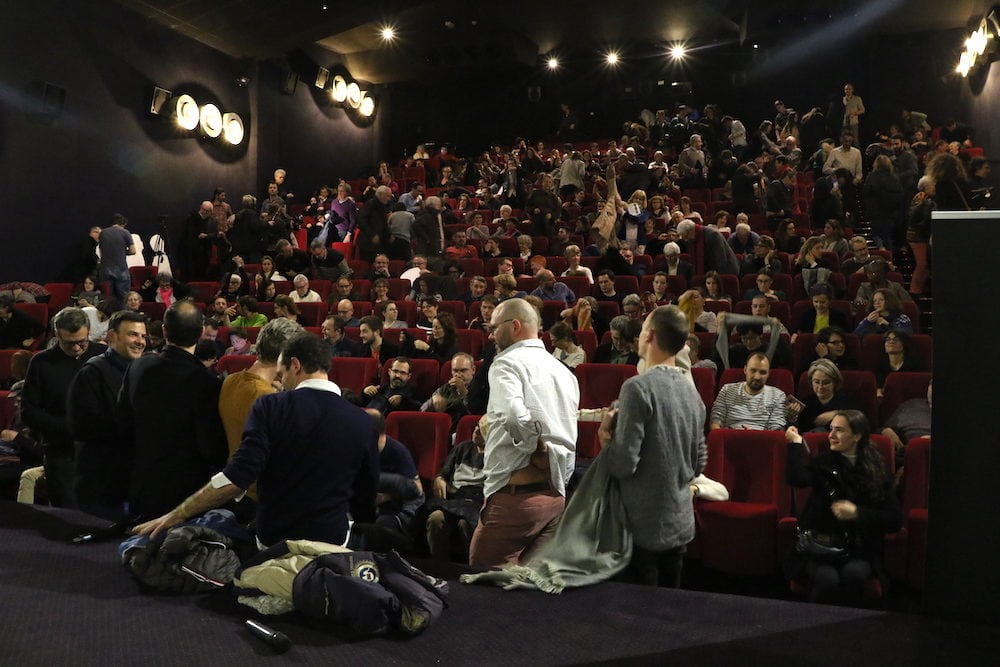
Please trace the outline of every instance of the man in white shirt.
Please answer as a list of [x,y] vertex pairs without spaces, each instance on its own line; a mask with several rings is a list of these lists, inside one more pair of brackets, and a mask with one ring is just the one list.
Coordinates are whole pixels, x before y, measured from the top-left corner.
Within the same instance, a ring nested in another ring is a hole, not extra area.
[[828,175],[832,174],[839,168],[847,169],[851,173],[854,185],[860,184],[862,176],[862,158],[860,150],[852,146],[856,136],[849,130],[844,130],[841,135],[841,145],[831,151],[824,164],[823,173]]
[[308,278],[302,274],[297,274],[293,280],[294,289],[289,295],[292,300],[297,303],[306,302],[321,302],[322,300],[318,293],[310,289]]
[[470,564],[481,567],[495,567],[523,561],[553,535],[565,505],[566,486],[574,469],[579,399],[579,387],[572,372],[548,353],[538,337],[539,314],[526,300],[515,298],[503,302],[493,310],[490,324],[491,336],[499,351],[489,370],[490,395],[487,410],[489,429],[484,453],[485,501],[470,547]]

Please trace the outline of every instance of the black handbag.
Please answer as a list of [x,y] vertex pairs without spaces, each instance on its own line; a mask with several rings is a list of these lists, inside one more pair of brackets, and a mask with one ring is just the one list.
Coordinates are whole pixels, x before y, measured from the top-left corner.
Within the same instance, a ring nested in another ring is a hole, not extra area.
[[822,533],[808,529],[797,527],[795,547],[797,553],[803,556],[814,559],[832,561],[844,559],[849,555],[848,540],[845,534],[832,534]]

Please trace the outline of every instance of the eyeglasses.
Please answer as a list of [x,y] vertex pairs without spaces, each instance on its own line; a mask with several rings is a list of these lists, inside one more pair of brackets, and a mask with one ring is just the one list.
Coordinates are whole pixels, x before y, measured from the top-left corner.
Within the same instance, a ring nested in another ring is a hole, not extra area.
[[504,324],[514,321],[515,318],[511,318],[502,321],[495,325],[491,324],[487,324],[483,327],[486,332],[489,333],[495,332],[498,329]]
[[836,339],[830,339],[827,344],[830,345],[845,345],[845,341],[844,340]]

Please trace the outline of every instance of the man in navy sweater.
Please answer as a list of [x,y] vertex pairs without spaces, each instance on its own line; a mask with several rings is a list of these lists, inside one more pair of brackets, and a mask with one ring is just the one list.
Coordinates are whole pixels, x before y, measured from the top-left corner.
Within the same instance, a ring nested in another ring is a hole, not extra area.
[[310,333],[301,333],[289,339],[279,358],[284,392],[262,397],[255,403],[247,421],[241,445],[223,471],[212,477],[208,484],[164,516],[137,526],[133,532],[155,536],[168,528],[241,496],[254,481],[258,486],[257,528],[259,541],[266,546],[287,539],[309,539],[344,545],[349,535],[349,518],[362,522],[373,522],[379,473],[377,433],[370,416],[340,397],[340,388],[326,378],[330,359],[328,344]]

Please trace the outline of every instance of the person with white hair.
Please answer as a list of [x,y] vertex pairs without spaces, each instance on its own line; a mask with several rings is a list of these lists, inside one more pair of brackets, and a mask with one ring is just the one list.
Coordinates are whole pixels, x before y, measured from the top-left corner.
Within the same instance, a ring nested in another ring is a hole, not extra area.
[[695,273],[703,274],[710,270],[714,270],[721,274],[739,275],[739,263],[735,253],[722,234],[712,228],[700,225],[690,220],[682,220],[676,228],[680,239],[686,243],[687,249],[692,258]]
[[390,242],[388,219],[391,212],[392,192],[390,188],[384,185],[376,188],[375,195],[365,202],[357,217],[357,227],[359,236],[357,240],[361,258],[371,263],[377,253],[386,251]]
[[293,284],[294,288],[289,295],[295,303],[308,302],[322,302],[322,299],[318,293],[310,289],[309,279],[303,274],[297,274],[293,280]]

